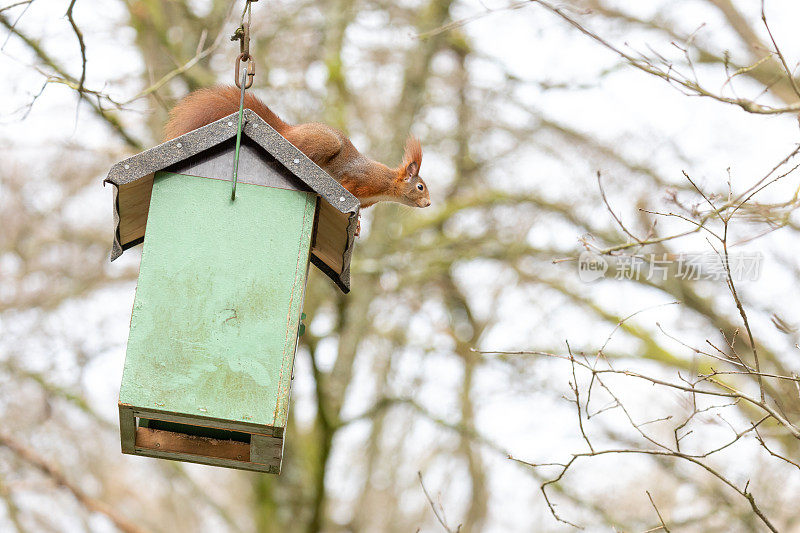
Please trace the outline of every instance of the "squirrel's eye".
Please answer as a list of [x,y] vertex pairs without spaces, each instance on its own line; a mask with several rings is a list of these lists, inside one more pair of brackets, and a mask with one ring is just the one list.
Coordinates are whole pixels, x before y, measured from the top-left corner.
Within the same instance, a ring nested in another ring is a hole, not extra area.
[[417,185],[417,189],[420,191],[423,191],[424,189],[424,185],[422,183],[418,183]]

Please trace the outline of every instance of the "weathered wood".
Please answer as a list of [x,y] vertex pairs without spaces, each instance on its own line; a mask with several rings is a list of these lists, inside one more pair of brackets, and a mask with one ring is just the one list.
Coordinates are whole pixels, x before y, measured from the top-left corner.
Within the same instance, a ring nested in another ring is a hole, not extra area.
[[229,440],[222,440],[148,428],[140,427],[136,429],[135,442],[135,447],[169,453],[180,453],[212,458],[250,462],[250,444]]
[[336,273],[341,273],[343,269],[343,251],[347,246],[347,227],[349,220],[347,213],[341,213],[333,208],[327,203],[323,202],[319,204],[317,225],[312,246],[312,253],[321,260]]
[[121,185],[118,197],[119,213],[126,213],[125,217],[120,217],[119,232],[120,242],[126,243],[138,240],[144,236],[153,185],[153,176],[148,176],[138,181]]
[[133,412],[134,418],[140,418],[185,424],[193,424],[202,427],[210,427],[251,434],[281,437],[283,431],[275,431],[283,428],[274,428],[268,427],[258,424],[205,417],[201,417],[196,415],[188,416],[182,416],[164,412],[160,410],[141,408],[137,407]]
[[168,452],[163,452],[142,448],[136,448],[136,455],[161,459],[172,460],[215,466],[258,472],[274,474],[280,474],[280,468],[279,464],[269,464],[269,465],[257,463],[214,458],[184,453]]
[[134,453],[136,423],[134,414],[131,407],[120,403],[119,407],[120,425],[121,447],[123,453],[129,454]]
[[284,439],[280,438],[263,436],[264,435],[252,435],[250,445],[250,454],[251,462],[263,464],[275,464],[280,465],[283,449]]

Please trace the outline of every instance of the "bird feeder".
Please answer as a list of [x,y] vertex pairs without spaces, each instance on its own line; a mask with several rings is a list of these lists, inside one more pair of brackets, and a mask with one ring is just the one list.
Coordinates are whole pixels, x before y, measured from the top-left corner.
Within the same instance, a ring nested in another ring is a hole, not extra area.
[[124,453],[274,473],[280,472],[294,361],[309,263],[315,264],[346,294],[350,285],[349,268],[359,209],[358,200],[248,108],[245,112],[235,201],[231,199],[231,181],[238,115],[233,114],[113,165],[105,181],[114,185],[114,217],[116,225],[111,260],[143,241],[143,248],[119,401],[121,445]]

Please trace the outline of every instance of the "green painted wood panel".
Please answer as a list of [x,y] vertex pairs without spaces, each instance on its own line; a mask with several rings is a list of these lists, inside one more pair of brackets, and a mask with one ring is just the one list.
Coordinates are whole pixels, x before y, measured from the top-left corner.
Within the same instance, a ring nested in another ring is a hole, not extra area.
[[231,182],[159,172],[155,178],[132,317],[119,403],[196,417],[220,419],[282,428],[286,425],[292,374],[315,212],[315,194],[239,183],[235,202],[230,201]]

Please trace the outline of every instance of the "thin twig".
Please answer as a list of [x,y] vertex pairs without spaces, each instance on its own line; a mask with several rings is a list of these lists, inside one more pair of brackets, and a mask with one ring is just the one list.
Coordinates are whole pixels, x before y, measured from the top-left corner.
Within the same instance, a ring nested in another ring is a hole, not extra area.
[[[418,478],[424,494],[437,520],[445,530],[449,533],[457,533],[461,530],[461,525],[457,526],[456,530],[451,529],[446,522],[446,521],[440,512],[437,508],[437,506],[428,492],[423,482],[422,474],[418,470]],[[441,503],[439,506],[441,507]]]
[[711,92],[698,83],[691,80],[681,75],[677,77],[673,75],[674,69],[670,68],[666,71],[645,60],[638,59],[623,51],[587,28],[570,16],[561,8],[555,6],[544,0],[529,0],[533,3],[536,3],[558,16],[584,34],[627,61],[633,67],[660,78],[685,90],[692,94],[710,98],[722,102],[738,106],[748,112],[758,114],[776,114],[795,113],[800,110],[800,102],[781,107],[775,107],[759,104],[751,100],[739,98],[732,98]]
[[34,1],[32,0],[25,2],[19,2],[6,7],[6,8],[0,10],[0,14],[7,9],[21,5],[25,4],[25,7],[22,11],[17,17],[12,24],[7,26],[10,31],[9,35],[6,38],[1,47],[0,45],[0,51],[4,50],[10,38],[14,33],[17,25]]
[[83,35],[76,23],[73,16],[73,9],[77,0],[71,0],[71,1],[65,15],[68,19],[73,30],[77,38],[79,44],[82,64],[81,67],[81,73],[78,84],[77,91],[79,100],[84,98],[83,91],[86,75],[87,64],[86,53],[86,48]]
[[1,8],[0,7],[0,12],[2,12],[22,5],[26,5],[32,3],[33,0],[23,0],[25,1],[20,1]]
[[770,26],[769,26],[765,12],[765,0],[761,0],[761,19],[773,45],[776,53],[782,65],[794,91],[797,96],[800,97],[800,86],[799,88],[792,71],[789,67],[784,56],[779,47],[772,33]]
[[598,170],[596,174],[598,186],[602,199],[607,208],[607,209],[618,225],[623,231],[626,234],[632,239],[637,242],[641,240],[630,232],[625,226],[620,219],[613,210],[610,205],[607,199],[602,183],[601,172]]
[[[0,24],[8,29],[10,33],[18,37],[37,57],[43,64],[52,69],[64,80],[69,83],[71,87],[77,88],[79,82],[73,78],[60,63],[48,54],[37,40],[31,38],[14,27],[4,14],[0,13]],[[99,103],[90,98],[86,100],[90,105],[94,112],[102,119],[132,148],[139,150],[143,147],[143,143],[131,135],[116,117],[108,113]],[[84,89],[84,93],[88,92]]]
[[658,517],[661,524],[661,528],[667,533],[671,533],[669,529],[666,525],[664,520],[649,491],[645,491]]

